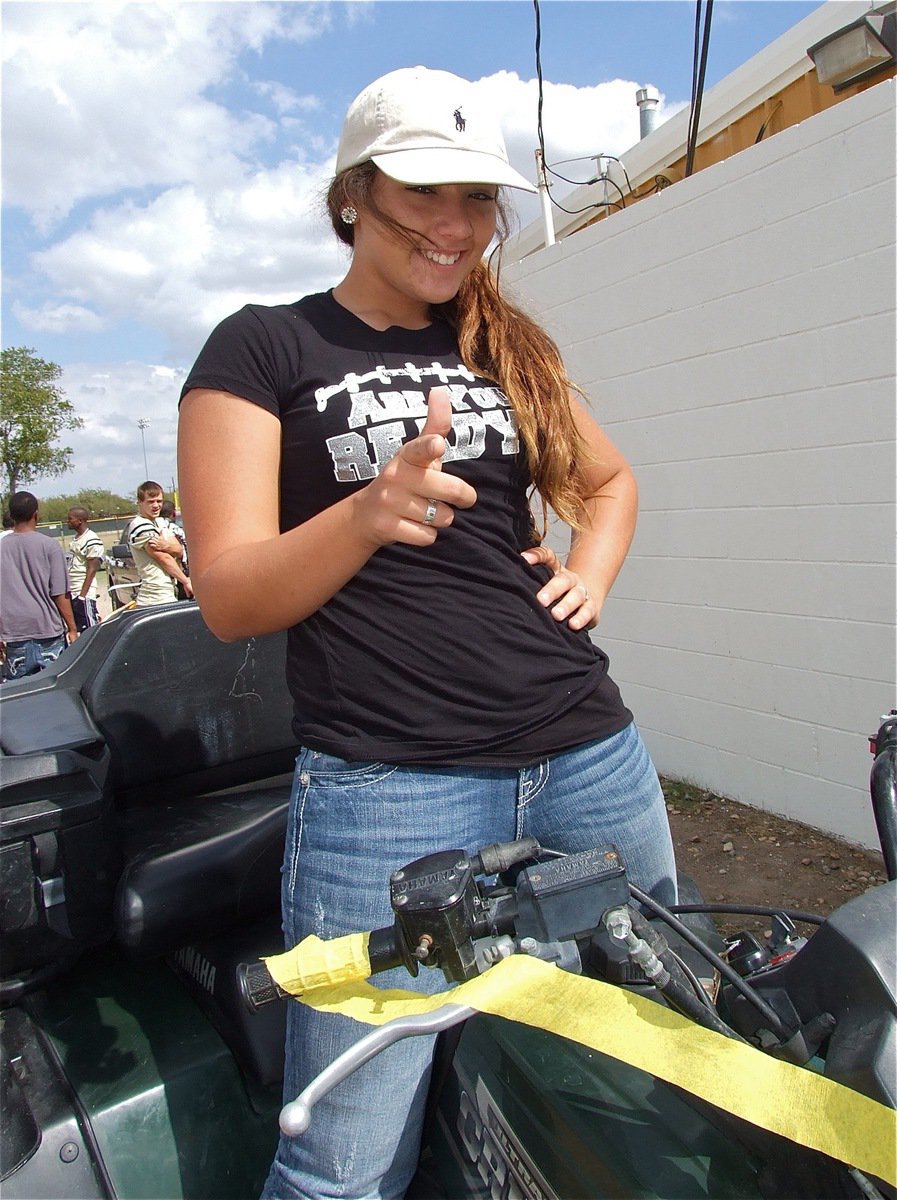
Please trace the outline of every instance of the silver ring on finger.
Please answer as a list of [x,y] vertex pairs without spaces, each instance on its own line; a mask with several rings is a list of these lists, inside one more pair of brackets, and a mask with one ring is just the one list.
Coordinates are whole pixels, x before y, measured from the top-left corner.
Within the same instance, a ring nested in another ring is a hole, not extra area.
[[427,526],[432,525],[433,522],[437,514],[437,501],[431,498],[428,498],[426,511],[423,520],[423,524]]
[[584,602],[590,602],[590,594],[588,589],[586,585],[581,583],[577,585],[583,593]]

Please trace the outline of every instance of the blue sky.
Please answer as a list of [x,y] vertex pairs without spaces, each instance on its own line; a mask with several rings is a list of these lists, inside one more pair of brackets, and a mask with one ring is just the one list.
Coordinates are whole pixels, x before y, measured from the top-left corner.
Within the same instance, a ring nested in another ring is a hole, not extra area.
[[[65,476],[30,485],[39,497],[102,486],[129,496],[145,473],[137,419],[145,416],[148,472],[168,488],[175,477],[176,402],[181,382],[212,325],[247,301],[278,303],[336,283],[346,264],[321,218],[319,197],[332,167],[343,112],[353,96],[373,78],[396,67],[421,63],[481,80],[500,113],[514,166],[532,177],[536,142],[535,25],[531,0],[370,0],[295,2],[42,3],[38,0],[3,2],[3,346],[25,345],[63,366],[62,386],[84,420],[84,429],[65,438],[75,451],[74,469]],[[690,99],[695,8],[692,0],[541,0],[545,143],[550,163],[585,156],[561,169],[575,179],[589,174],[588,155],[620,155],[639,139],[635,89],[652,83],[663,95],[663,114],[670,116]],[[715,0],[707,81],[711,87],[818,7],[818,0]],[[524,225],[537,216],[536,202],[524,199],[519,218]]]

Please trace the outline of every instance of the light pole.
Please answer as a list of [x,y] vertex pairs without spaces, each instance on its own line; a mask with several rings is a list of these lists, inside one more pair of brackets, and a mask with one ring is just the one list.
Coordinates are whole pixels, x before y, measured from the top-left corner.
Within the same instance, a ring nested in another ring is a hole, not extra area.
[[148,468],[146,455],[145,436],[145,431],[151,422],[145,418],[141,418],[136,422],[141,432],[142,445],[144,462],[145,475],[145,479],[148,479]]

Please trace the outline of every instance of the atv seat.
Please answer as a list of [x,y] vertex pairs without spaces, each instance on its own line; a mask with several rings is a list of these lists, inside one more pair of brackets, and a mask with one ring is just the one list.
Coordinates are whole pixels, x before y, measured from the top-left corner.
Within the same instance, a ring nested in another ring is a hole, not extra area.
[[291,703],[284,680],[284,634],[224,645],[208,631],[195,604],[174,603],[123,613],[89,630],[50,669],[0,689],[2,796],[3,883],[36,894],[37,904],[0,920],[6,949],[4,975],[37,966],[113,937],[131,952],[142,956],[172,953],[188,938],[207,937],[279,911],[279,876],[291,776],[297,750],[291,728]]
[[280,870],[295,744],[290,724],[292,705],[285,685],[283,637],[271,637],[224,645],[207,630],[195,605],[173,604],[116,618],[128,623],[83,695],[111,753],[108,783],[114,791],[123,864],[113,915],[115,936],[126,949],[141,956],[169,955],[187,942],[209,937],[279,911]]
[[0,803],[0,930],[5,945],[0,1000],[17,996],[65,970],[84,948],[108,941],[141,958],[164,957],[248,1073],[265,1085],[282,1075],[285,1004],[276,1004],[254,1018],[244,1008],[237,985],[237,964],[282,949],[279,913],[280,870],[292,773],[297,752],[284,673],[284,635],[275,635],[224,645],[208,631],[195,604],[176,603],[124,612],[86,632],[50,669],[0,688],[2,799]]
[[128,815],[122,829],[126,863],[117,888],[114,916],[115,936],[127,950],[142,957],[170,954],[187,943],[200,940],[278,911],[280,872],[290,785],[285,782],[265,787],[241,789],[227,795],[200,798],[187,802],[167,803]]

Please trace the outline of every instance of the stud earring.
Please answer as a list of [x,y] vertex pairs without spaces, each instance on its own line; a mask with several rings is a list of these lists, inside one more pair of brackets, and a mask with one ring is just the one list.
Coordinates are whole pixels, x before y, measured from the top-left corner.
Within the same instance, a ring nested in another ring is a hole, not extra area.
[[340,211],[340,217],[343,223],[349,225],[353,225],[356,223],[358,215],[356,208],[351,205],[345,205]]

